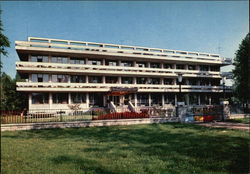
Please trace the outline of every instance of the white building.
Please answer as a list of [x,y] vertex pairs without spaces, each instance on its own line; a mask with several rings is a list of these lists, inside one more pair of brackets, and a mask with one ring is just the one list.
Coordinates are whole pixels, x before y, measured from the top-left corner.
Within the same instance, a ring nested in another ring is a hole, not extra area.
[[[132,46],[98,43],[64,40],[41,38],[29,37],[27,41],[16,41],[16,50],[21,60],[15,64],[18,72],[26,81],[24,82],[17,82],[17,90],[28,93],[29,97],[29,109],[69,109],[68,105],[77,103],[81,104],[81,108],[89,108],[94,106],[105,107],[110,100],[117,106],[125,106],[129,100],[135,107],[146,106],[164,106],[167,104],[176,104],[179,87],[177,80],[178,73],[183,74],[183,82],[181,88],[183,98],[178,100],[185,101],[185,104],[192,105],[204,105],[219,104],[219,98],[222,96],[223,88],[220,83],[221,78],[220,67],[231,64],[231,60],[223,58],[216,54],[194,52],[173,50]],[[226,92],[231,91],[227,87]]]

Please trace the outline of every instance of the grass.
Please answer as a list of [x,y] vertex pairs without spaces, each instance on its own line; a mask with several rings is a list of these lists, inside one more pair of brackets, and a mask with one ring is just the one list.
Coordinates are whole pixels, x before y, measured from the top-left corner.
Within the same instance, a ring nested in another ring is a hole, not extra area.
[[217,174],[230,173],[235,173],[240,174],[249,172],[249,151],[248,147],[249,137],[247,132],[235,130],[218,129],[203,127],[197,125],[187,124],[169,123],[167,124],[137,125],[129,126],[81,128],[54,129],[26,131],[6,132],[2,132],[1,138],[1,167],[1,173],[8,174],[48,174],[76,174],[80,173],[93,174],[140,174],[147,173],[158,174],[206,173],[213,173]]
[[241,118],[229,119],[225,121],[229,122],[240,123],[250,123],[250,117],[244,117],[246,118]]

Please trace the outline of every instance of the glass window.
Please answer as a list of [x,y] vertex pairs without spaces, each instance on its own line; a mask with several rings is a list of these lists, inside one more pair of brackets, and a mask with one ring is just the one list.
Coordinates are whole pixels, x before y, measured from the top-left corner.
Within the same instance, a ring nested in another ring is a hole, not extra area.
[[48,104],[49,94],[47,93],[32,93],[32,104]]
[[160,68],[160,63],[151,63],[150,66],[152,68]]
[[85,62],[84,58],[70,58],[70,63],[73,64],[85,64]]
[[158,78],[148,78],[148,84],[160,84],[160,79]]
[[52,82],[60,82],[64,83],[68,82],[69,76],[70,75],[52,75]]
[[105,63],[105,65],[113,66],[117,66],[118,65],[117,61],[113,60],[106,60]]
[[173,65],[171,64],[164,64],[164,68],[167,69],[172,69],[173,67]]
[[71,93],[71,99],[72,103],[86,103],[86,94],[84,93]]
[[134,64],[130,61],[121,61],[121,66],[128,67],[132,67],[133,65]]
[[208,65],[201,65],[200,67],[200,71],[208,71]]
[[145,106],[149,106],[149,97],[148,93],[138,93],[137,96],[137,102],[138,106],[144,105]]
[[137,62],[136,65],[138,67],[147,67],[146,63],[142,62]]
[[52,94],[53,103],[58,104],[68,104],[68,93],[56,93]]
[[132,84],[133,82],[133,78],[131,77],[122,77],[122,83],[125,84]]
[[165,78],[164,80],[164,84],[167,85],[173,85],[174,84],[174,80],[169,78]]
[[48,56],[36,56],[32,55],[31,58],[31,62],[48,62]]
[[106,76],[105,79],[106,77],[106,83],[110,83],[114,84],[118,82],[118,77],[110,77]]
[[176,67],[176,69],[186,69],[183,67],[185,66],[181,64],[177,64]]
[[163,103],[167,104],[171,104],[175,105],[175,94],[173,93],[168,93],[164,95],[164,100],[165,102]]
[[68,58],[66,57],[57,57],[53,56],[51,59],[51,62],[54,63],[68,63]]
[[100,76],[89,76],[89,83],[102,83],[102,77]]
[[137,80],[137,84],[146,84],[147,80],[147,78],[145,77],[138,77]]
[[31,78],[32,82],[48,82],[49,80],[49,75],[47,74],[32,74]]
[[71,83],[85,83],[85,76],[77,75],[71,75]]
[[194,65],[188,65],[188,70],[195,70],[196,68],[196,66]]
[[101,65],[101,61],[99,60],[93,60],[89,59],[88,62],[88,64],[93,65]]

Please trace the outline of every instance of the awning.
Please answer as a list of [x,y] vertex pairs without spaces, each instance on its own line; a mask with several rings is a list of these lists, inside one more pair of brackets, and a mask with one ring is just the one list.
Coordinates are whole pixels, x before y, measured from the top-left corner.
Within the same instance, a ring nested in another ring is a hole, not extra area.
[[109,96],[120,96],[129,94],[134,93],[135,93],[139,90],[138,89],[137,87],[131,88],[127,88],[115,87],[111,87],[110,90],[106,95]]

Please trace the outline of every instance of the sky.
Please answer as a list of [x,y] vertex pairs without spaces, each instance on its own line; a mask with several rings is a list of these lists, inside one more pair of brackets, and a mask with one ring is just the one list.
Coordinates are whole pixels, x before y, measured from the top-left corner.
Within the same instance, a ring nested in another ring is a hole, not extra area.
[[[16,75],[15,62],[19,60],[15,50],[15,40],[26,41],[28,36],[94,42],[108,43],[158,48],[182,50],[187,51],[194,51],[219,54],[223,57],[231,58],[235,58],[235,53],[240,43],[249,31],[249,19],[248,15],[249,9],[248,1],[146,1],[47,1],[1,1],[1,5],[2,13],[1,17],[4,27],[4,33],[9,39],[11,43],[11,47],[7,49],[9,53],[7,58],[2,56],[3,68],[2,70],[13,77]],[[233,66],[222,67],[222,71],[231,71]]]

